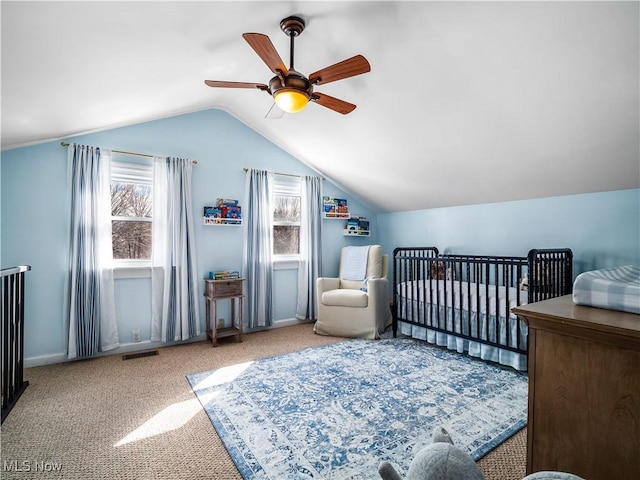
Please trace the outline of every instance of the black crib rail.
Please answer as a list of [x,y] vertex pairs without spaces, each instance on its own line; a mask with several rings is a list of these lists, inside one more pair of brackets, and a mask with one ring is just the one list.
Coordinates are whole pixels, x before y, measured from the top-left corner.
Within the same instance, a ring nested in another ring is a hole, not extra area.
[[2,384],[2,399],[1,424],[3,422],[28,385],[28,382],[23,380],[24,362],[24,309],[25,287],[25,273],[30,270],[31,266],[19,266],[1,270],[1,282],[2,294],[0,308],[2,312],[2,350],[1,354]]
[[[519,322],[506,321],[507,325],[503,340],[499,340],[499,321],[494,322],[493,328],[489,328],[488,317],[484,319],[481,336],[480,318],[472,325],[471,315],[463,316],[462,305],[473,306],[475,312],[490,311],[490,290],[504,289],[504,305],[494,299],[495,317],[509,319],[509,305],[514,302],[519,306],[525,299],[529,303],[572,293],[572,253],[570,249],[535,249],[530,251],[526,257],[446,254],[440,255],[436,247],[402,247],[394,249],[393,270],[393,335],[397,335],[398,321],[404,322],[520,353],[527,353],[526,337]],[[411,308],[407,307],[406,297],[416,299]],[[528,280],[528,288],[520,288],[525,276]],[[429,303],[422,303],[423,298],[431,298]]]
[[528,252],[529,282],[534,288],[529,288],[529,294],[528,303],[532,303],[569,294],[571,294],[573,289],[573,274],[572,270],[573,260],[573,254],[571,250],[567,248],[559,249],[533,249]]

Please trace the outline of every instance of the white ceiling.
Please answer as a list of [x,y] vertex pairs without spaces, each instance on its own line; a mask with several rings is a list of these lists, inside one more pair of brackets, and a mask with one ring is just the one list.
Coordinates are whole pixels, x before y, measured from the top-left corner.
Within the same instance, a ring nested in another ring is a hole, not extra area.
[[[9,148],[211,108],[224,109],[379,212],[495,202],[640,187],[639,81],[639,2],[270,2],[2,2],[2,149]],[[288,66],[289,42],[278,26],[281,19],[292,14],[303,15],[308,25],[295,44],[295,68],[306,75],[359,53],[371,62],[371,73],[320,86],[316,90],[358,105],[353,113],[343,116],[316,104],[276,121],[263,118],[273,103],[268,94],[257,90],[215,89],[204,86],[203,79],[268,83],[272,74],[240,35],[246,32],[266,33]]]

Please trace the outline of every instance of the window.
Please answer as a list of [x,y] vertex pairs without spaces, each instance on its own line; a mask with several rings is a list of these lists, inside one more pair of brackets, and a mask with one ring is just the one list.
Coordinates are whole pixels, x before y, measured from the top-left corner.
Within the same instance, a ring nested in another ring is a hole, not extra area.
[[111,172],[111,193],[112,237],[114,266],[150,266],[152,242],[152,221],[153,169],[151,164],[147,165],[119,162],[113,161]]
[[277,260],[293,259],[298,257],[300,252],[300,229],[301,207],[300,178],[295,177],[275,175],[273,187],[273,202],[274,207],[273,216],[273,253]]

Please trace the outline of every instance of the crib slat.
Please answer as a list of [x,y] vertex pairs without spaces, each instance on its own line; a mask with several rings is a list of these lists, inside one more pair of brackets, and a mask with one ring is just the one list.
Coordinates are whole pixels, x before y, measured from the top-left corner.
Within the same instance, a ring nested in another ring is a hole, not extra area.
[[[570,293],[572,286],[572,253],[570,249],[531,250],[526,257],[446,254],[440,255],[436,247],[412,247],[394,249],[394,327],[394,336],[399,322],[427,328],[432,331],[450,334],[468,341],[473,341],[522,354],[527,352],[526,328],[521,319],[511,316],[512,302],[516,305]],[[520,289],[520,283],[526,273],[529,277],[529,289],[526,295]],[[443,265],[444,277],[441,281],[434,277],[439,265]],[[496,299],[490,298],[495,289]],[[421,280],[422,289],[416,287]]]

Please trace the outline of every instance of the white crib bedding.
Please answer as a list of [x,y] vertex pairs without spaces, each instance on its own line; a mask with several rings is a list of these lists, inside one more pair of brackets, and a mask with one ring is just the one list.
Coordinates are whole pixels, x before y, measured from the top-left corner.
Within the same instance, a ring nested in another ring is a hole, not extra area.
[[578,275],[574,281],[573,300],[576,304],[640,314],[640,266],[628,265],[626,266],[616,267],[585,272]]
[[[528,331],[527,325],[510,311],[513,307],[527,303],[527,292],[514,287],[497,287],[489,285],[447,280],[419,280],[396,285],[400,309],[400,333],[410,336],[476,357],[510,366],[518,370],[527,370],[527,356],[522,354],[482,343],[488,340],[516,347],[517,339],[526,346]],[[479,338],[478,342],[428,328],[437,325],[436,315],[439,310],[441,318],[447,318],[446,330]],[[413,324],[401,322],[403,319],[410,320]],[[436,299],[436,292],[439,292],[439,305]],[[496,322],[498,327],[496,336]]]
[[[416,299],[421,302],[425,302],[444,306],[451,307],[462,310],[487,314],[487,305],[489,309],[489,314],[494,316],[498,313],[503,318],[508,310],[512,319],[518,318],[510,311],[513,307],[526,304],[528,299],[527,292],[515,287],[498,286],[496,296],[496,285],[491,285],[471,283],[463,281],[439,280],[419,280],[417,281],[404,282],[397,285],[397,295],[408,300]],[[439,300],[435,297],[438,292]]]

